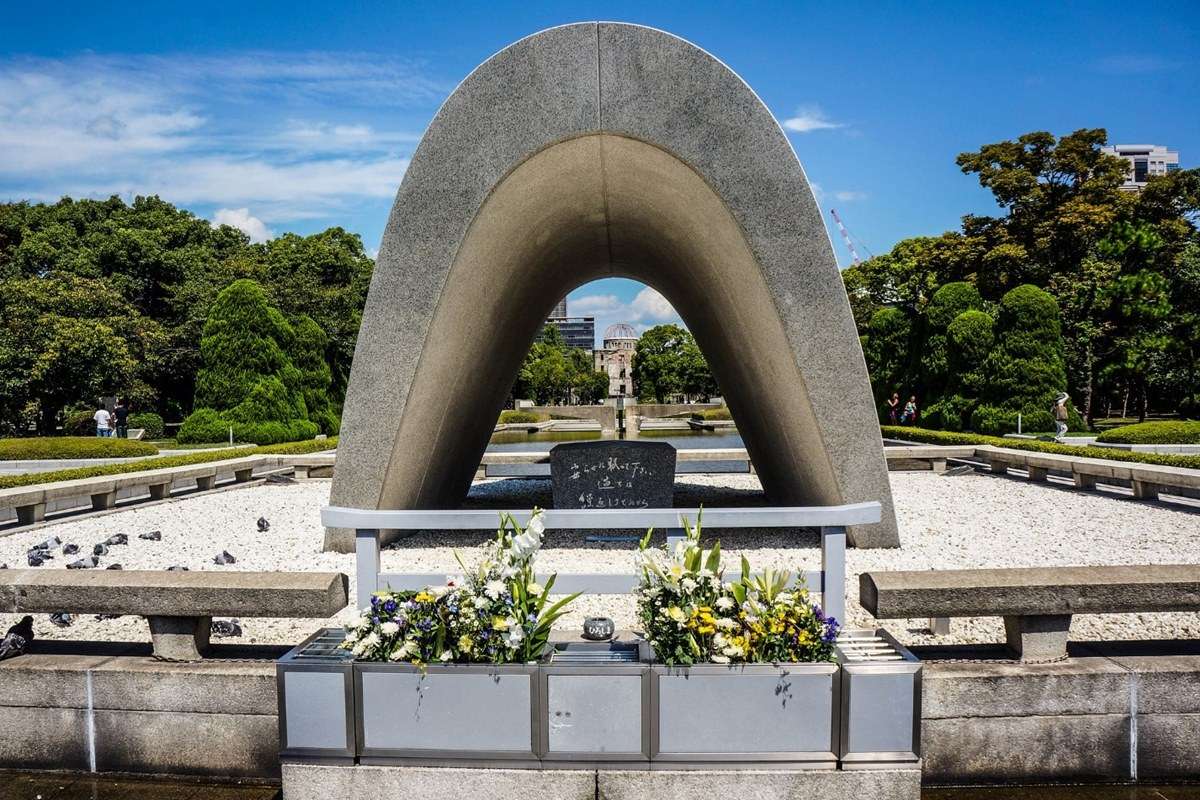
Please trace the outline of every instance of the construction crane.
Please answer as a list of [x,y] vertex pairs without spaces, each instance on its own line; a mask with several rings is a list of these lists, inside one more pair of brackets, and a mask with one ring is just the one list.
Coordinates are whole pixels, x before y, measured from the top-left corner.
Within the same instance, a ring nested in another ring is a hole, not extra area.
[[[831,208],[830,212],[837,225],[842,238],[852,257],[853,263],[857,265],[861,262],[860,258],[850,235],[843,223],[836,210]],[[868,255],[871,255],[868,250]]]

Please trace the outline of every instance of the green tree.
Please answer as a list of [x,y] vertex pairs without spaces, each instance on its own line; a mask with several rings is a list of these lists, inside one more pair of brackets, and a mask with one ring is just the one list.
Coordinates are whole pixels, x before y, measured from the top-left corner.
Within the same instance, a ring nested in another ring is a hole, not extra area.
[[920,391],[924,397],[942,397],[946,392],[951,379],[948,365],[947,342],[947,331],[951,323],[963,312],[981,309],[983,305],[982,296],[973,284],[959,281],[943,284],[934,294],[925,312],[924,319],[923,342],[919,349],[920,357]]
[[967,310],[957,316],[947,328],[945,339],[947,382],[941,394],[925,408],[924,424],[928,427],[959,431],[969,427],[972,414],[984,395],[987,381],[983,366],[994,344],[993,318],[985,312],[978,310]]
[[871,318],[867,334],[863,339],[864,355],[870,375],[876,404],[882,419],[885,418],[886,401],[894,393],[902,394],[902,401],[907,393],[915,393],[912,364],[913,356],[912,346],[914,335],[912,320],[907,312],[897,307],[884,307],[876,311]]
[[33,360],[28,389],[30,394],[39,404],[42,416],[40,426],[43,433],[53,433],[58,412],[69,403],[82,398],[90,400],[90,405],[97,404],[101,396],[116,394],[121,387],[128,385],[135,366],[124,341],[108,326],[94,322],[60,317],[53,319],[44,347]]
[[640,336],[632,361],[631,370],[637,397],[662,403],[672,394],[682,394],[706,397],[718,391],[717,383],[707,362],[690,332],[679,326],[670,324],[651,327]]

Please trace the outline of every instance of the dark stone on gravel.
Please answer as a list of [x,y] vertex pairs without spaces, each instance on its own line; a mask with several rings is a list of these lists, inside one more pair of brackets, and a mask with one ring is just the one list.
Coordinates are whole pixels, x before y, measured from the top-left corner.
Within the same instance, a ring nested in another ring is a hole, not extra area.
[[123,570],[123,566],[118,563],[113,563],[106,567],[107,570]]
[[161,531],[156,530],[140,534],[138,538],[143,540],[152,541],[161,541],[162,537]]
[[185,566],[174,565],[167,568],[167,571],[189,571],[189,568]]

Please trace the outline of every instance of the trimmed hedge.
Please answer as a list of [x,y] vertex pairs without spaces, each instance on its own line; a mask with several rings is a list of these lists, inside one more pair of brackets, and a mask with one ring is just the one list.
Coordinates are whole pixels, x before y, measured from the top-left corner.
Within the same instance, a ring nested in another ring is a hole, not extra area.
[[165,432],[165,424],[163,418],[155,412],[142,412],[129,415],[128,427],[132,429],[144,429],[144,439],[161,439]]
[[1107,443],[1126,444],[1200,444],[1200,421],[1150,421],[1109,429],[1099,435],[1098,441]]
[[322,440],[309,440],[268,446],[232,448],[181,455],[142,459],[111,465],[70,469],[20,475],[0,476],[0,489],[10,488],[109,475],[124,474],[152,469],[185,466],[256,455],[298,455],[335,449],[338,442],[337,436]]
[[724,406],[714,409],[709,409],[691,413],[691,418],[709,421],[728,421],[733,419],[728,407]]
[[1183,468],[1200,469],[1200,456],[1139,453],[1116,449],[1090,446],[1074,446],[1034,440],[997,437],[968,433],[963,433],[899,426],[880,426],[883,437],[941,445],[991,445],[1005,448],[1118,461],[1152,464]]
[[64,436],[60,437],[45,437],[0,439],[0,460],[46,460],[102,458],[141,457],[157,455],[158,449],[147,443],[114,438]]
[[510,409],[502,411],[499,416],[498,423],[501,424],[526,423],[535,423],[543,420],[542,415],[528,411]]

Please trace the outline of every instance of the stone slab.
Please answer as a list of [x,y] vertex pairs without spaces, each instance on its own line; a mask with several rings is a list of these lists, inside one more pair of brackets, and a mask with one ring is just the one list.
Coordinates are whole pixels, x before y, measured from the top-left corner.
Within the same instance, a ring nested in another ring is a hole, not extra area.
[[1099,714],[1128,715],[1130,706],[1130,674],[1126,669],[1106,658],[1089,657],[1048,664],[1026,664],[998,662],[952,662],[924,661],[922,676],[922,717],[927,720],[959,718],[1043,716]]
[[338,766],[286,763],[282,767],[283,800],[327,800],[332,797],[353,797],[357,800],[380,800],[405,797],[468,797],[474,800],[526,800],[531,797],[545,797],[557,800],[627,800],[647,798],[658,800],[694,800],[698,797],[735,797],[767,800],[919,800],[921,770],[719,770],[659,771],[635,770],[523,770],[432,768],[397,766]]
[[310,764],[286,763],[282,767],[283,800],[329,800],[333,798],[353,798],[357,800],[396,800],[400,798],[467,798],[471,800],[528,800],[532,798],[553,798],[557,800],[596,800],[596,772],[589,770],[566,770],[544,771],[534,770],[356,766],[329,766]]
[[234,777],[275,778],[279,775],[278,717],[262,715],[95,710],[96,770],[104,772],[130,772],[183,775],[220,775]]
[[86,735],[87,712],[83,710],[68,708],[39,708],[0,706],[0,767],[18,769],[48,769],[86,771],[90,766]]
[[274,716],[277,712],[275,666],[270,660],[224,661],[205,661],[182,664],[165,662],[150,658],[120,657],[107,660],[92,670],[93,705],[99,709]]
[[1015,783],[1054,780],[1124,780],[1130,776],[1130,728],[1128,715],[1083,715],[934,719],[923,721],[921,739],[925,780],[934,783]]
[[695,800],[702,797],[749,798],[756,800],[899,800],[918,800],[920,796],[921,770],[917,769],[900,770],[790,770],[762,770],[634,771],[606,770],[598,772],[596,797],[600,800],[641,800],[648,797],[657,800]]
[[1168,779],[1181,779],[1196,780],[1200,773],[1200,714],[1139,714],[1138,721],[1137,771],[1139,780]]
[[674,485],[676,466],[676,449],[668,443],[635,441],[592,441],[557,445],[550,450],[554,508],[582,509],[603,508],[670,508],[673,504]]
[[8,613],[69,611],[79,613],[110,613],[143,615],[276,617],[325,619],[345,607],[348,600],[348,579],[341,573],[306,573],[219,571],[60,570],[11,569],[0,572],[0,611]]
[[102,665],[110,659],[104,655],[56,655],[29,653],[20,657],[0,661],[0,705],[55,708],[87,708],[86,672]]
[[1200,565],[1141,565],[1137,566],[1107,566],[920,571],[883,571],[863,573],[860,577],[860,603],[877,618],[1034,615],[1085,613],[1111,613],[1200,610]]

